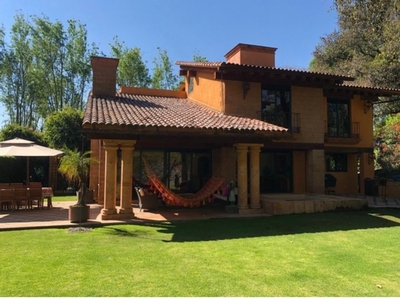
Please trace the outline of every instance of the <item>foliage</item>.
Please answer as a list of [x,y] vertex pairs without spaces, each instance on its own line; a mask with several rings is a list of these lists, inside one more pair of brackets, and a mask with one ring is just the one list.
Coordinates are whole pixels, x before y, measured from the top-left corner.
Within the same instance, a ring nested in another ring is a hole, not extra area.
[[49,145],[54,148],[60,149],[66,147],[70,149],[78,149],[89,150],[89,144],[84,135],[79,132],[82,126],[83,114],[81,110],[74,109],[70,106],[66,106],[59,111],[53,113],[46,118],[44,125],[44,136]]
[[400,173],[400,143],[399,139],[400,127],[400,114],[389,116],[381,121],[376,127],[374,134],[376,137],[376,145],[375,149],[376,163],[376,169],[382,169],[385,173],[392,174]]
[[[356,78],[356,83],[368,85],[396,88],[400,88],[400,44],[397,39],[400,34],[400,0],[335,0],[334,7],[338,14],[338,30],[322,38],[320,43],[314,51],[314,58],[310,66],[312,70],[333,72],[343,74],[347,74]],[[374,112],[378,115],[383,115],[400,110],[400,103],[396,102],[383,102],[375,108]]]
[[129,49],[124,43],[119,41],[117,37],[114,37],[114,44],[112,45],[110,44],[112,56],[119,59],[117,74],[117,84],[120,86],[143,87],[149,87],[151,83],[151,79],[148,70],[144,61],[143,61],[140,49],[136,47]]
[[87,86],[91,78],[90,61],[90,56],[98,53],[95,45],[89,46],[87,42],[87,34],[85,26],[74,20],[69,20],[67,29],[60,21],[52,22],[45,16],[41,17],[34,16],[26,19],[23,15],[16,15],[10,34],[9,43],[5,43],[6,39],[4,29],[0,34],[0,78],[3,83],[0,87],[0,100],[5,106],[11,122],[37,129],[46,117],[52,112],[57,111],[68,105],[74,108],[83,110],[84,106],[83,98],[87,91]]
[[[194,221],[139,223],[96,227],[91,232],[80,234],[70,234],[66,228],[0,231],[0,249],[2,264],[0,296],[41,297],[222,297],[377,297],[398,296],[400,288],[398,263],[400,256],[398,245],[400,209],[373,211],[324,213],[269,217],[207,219]],[[107,276],[96,276],[92,274],[107,274]]]
[[159,57],[154,59],[153,63],[154,63],[153,73],[152,80],[152,88],[159,89],[167,89],[171,90],[179,88],[179,77],[173,73],[173,67],[166,50],[163,50],[158,47]]
[[0,132],[0,140],[3,140],[1,141],[17,138],[19,138],[27,140],[32,141],[37,144],[47,146],[47,143],[45,142],[43,134],[41,132],[35,131],[25,126],[23,126],[16,124],[7,124]]
[[90,156],[91,151],[81,152],[76,149],[73,150],[66,148],[64,150],[64,155],[60,158],[59,171],[68,181],[77,185],[77,189],[79,189],[83,186],[81,185],[86,182],[88,176],[91,163],[97,160]]

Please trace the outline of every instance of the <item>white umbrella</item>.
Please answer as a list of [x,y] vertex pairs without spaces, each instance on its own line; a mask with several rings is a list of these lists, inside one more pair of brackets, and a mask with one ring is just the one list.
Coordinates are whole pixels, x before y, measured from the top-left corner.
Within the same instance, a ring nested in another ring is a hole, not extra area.
[[11,156],[13,157],[18,156],[22,156],[27,157],[27,183],[29,183],[29,157],[39,157],[54,156],[64,153],[58,150],[38,145],[37,145],[32,141],[30,141],[18,138],[15,138],[7,141],[0,142],[0,156]]

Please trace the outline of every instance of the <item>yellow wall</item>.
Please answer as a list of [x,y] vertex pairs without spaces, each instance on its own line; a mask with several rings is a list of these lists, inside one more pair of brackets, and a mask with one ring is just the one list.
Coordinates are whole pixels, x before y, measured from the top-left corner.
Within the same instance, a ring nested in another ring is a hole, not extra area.
[[292,86],[291,90],[292,98],[292,113],[300,113],[301,123],[301,134],[297,136],[295,142],[318,143],[323,143],[324,139],[324,116],[323,111],[326,111],[326,106],[324,106],[323,89]]
[[[220,111],[224,110],[223,84],[221,81],[213,79],[213,73],[203,72],[197,72],[197,74],[193,81],[193,91],[188,94],[188,98],[195,100],[210,107]],[[188,87],[189,79],[186,82],[186,90],[189,91]]]
[[293,193],[298,194],[306,193],[306,174],[305,151],[293,151]]
[[225,113],[230,114],[244,116],[250,118],[261,119],[261,83],[248,83],[248,89],[245,95],[244,94],[243,82],[237,81],[225,81]]
[[336,184],[336,188],[335,190],[336,194],[350,195],[354,195],[358,193],[358,189],[357,166],[357,154],[348,154],[347,164],[348,170],[347,172],[330,172],[337,180]]
[[373,112],[372,108],[365,113],[364,108],[364,102],[357,94],[351,102],[351,113],[352,111],[351,120],[353,122],[360,122],[360,141],[358,147],[374,147],[373,136]]

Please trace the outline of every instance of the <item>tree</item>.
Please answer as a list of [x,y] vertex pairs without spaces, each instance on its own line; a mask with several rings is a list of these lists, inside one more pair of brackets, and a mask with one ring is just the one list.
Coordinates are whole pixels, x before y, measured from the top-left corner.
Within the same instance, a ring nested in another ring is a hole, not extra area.
[[0,87],[0,101],[4,104],[10,118],[10,122],[40,130],[44,119],[51,113],[59,110],[68,105],[81,111],[84,107],[83,99],[86,95],[91,74],[90,65],[90,56],[97,54],[97,47],[93,44],[88,47],[86,27],[74,20],[69,20],[67,30],[61,22],[52,22],[46,17],[39,17],[35,16],[27,19],[22,15],[17,15],[10,34],[10,42],[6,43],[4,29],[0,30],[0,79],[2,83]]
[[83,112],[79,110],[74,109],[70,106],[66,106],[59,111],[53,113],[46,118],[44,125],[44,136],[50,147],[61,149],[66,147],[70,149],[80,149],[84,151],[89,149],[89,146],[83,134],[79,133],[82,126],[83,116]]
[[83,222],[87,220],[89,213],[89,209],[85,202],[85,195],[87,191],[87,181],[91,162],[97,162],[97,160],[90,156],[91,151],[81,152],[76,149],[73,150],[66,148],[64,150],[64,155],[60,158],[59,171],[66,179],[72,183],[75,183],[79,191],[78,196],[78,200],[76,204],[71,206],[69,213],[71,222]]
[[[314,52],[314,58],[310,66],[312,70],[335,72],[352,76],[356,78],[356,83],[377,86],[400,88],[400,44],[397,39],[400,34],[400,0],[335,0],[334,7],[338,14],[338,30],[321,39],[321,43],[316,48]],[[399,101],[386,102],[387,98],[383,100],[382,104],[375,106],[375,113],[380,116],[390,113],[400,111],[400,105]]]
[[[356,78],[355,84],[396,88],[400,88],[400,44],[397,39],[400,34],[400,0],[335,0],[334,7],[338,14],[338,30],[322,38],[320,44],[316,47],[310,68],[315,71],[325,71],[349,75]],[[376,169],[382,169],[383,173],[391,174],[400,170],[398,162],[400,158],[399,143],[400,118],[396,115],[400,110],[400,97],[394,97],[390,99],[380,98],[380,101],[374,104],[375,139],[376,143],[375,153],[376,159]]]
[[11,39],[12,47],[8,47],[4,41],[4,33],[1,44],[2,59],[0,62],[0,77],[3,84],[0,87],[0,101],[2,101],[10,117],[10,122],[36,129],[38,116],[35,112],[38,100],[37,95],[37,80],[34,65],[34,58],[32,55],[32,47],[30,35],[30,24],[20,15],[15,16],[15,22],[11,29]]
[[144,61],[143,61],[140,49],[136,47],[131,49],[127,48],[125,44],[120,42],[117,37],[114,37],[114,45],[110,44],[111,50],[111,56],[119,59],[119,63],[117,73],[117,84],[120,86],[145,87],[149,87],[151,83],[151,79],[148,70]]
[[158,46],[159,57],[154,59],[154,64],[152,80],[152,87],[156,89],[177,89],[180,83],[179,81],[179,77],[173,73],[173,67],[166,50],[161,50]]
[[43,134],[41,132],[35,131],[25,126],[23,126],[13,123],[15,124],[9,124],[4,127],[0,132],[0,140],[2,141],[11,139],[15,138],[19,138],[29,140],[34,142],[39,145],[48,146],[45,141]]
[[375,158],[376,156],[376,169],[381,169],[389,176],[400,172],[400,144],[399,140],[400,126],[400,114],[397,114],[384,119],[377,125],[374,133],[376,137]]

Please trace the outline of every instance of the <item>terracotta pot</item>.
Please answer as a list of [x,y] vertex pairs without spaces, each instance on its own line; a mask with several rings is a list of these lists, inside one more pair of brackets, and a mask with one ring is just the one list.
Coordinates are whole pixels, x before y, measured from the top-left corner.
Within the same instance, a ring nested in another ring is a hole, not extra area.
[[71,205],[73,206],[69,206],[69,219],[71,223],[79,223],[86,222],[90,217],[90,206]]

